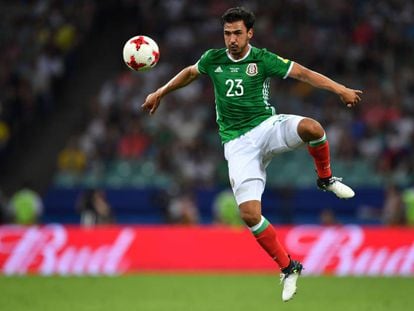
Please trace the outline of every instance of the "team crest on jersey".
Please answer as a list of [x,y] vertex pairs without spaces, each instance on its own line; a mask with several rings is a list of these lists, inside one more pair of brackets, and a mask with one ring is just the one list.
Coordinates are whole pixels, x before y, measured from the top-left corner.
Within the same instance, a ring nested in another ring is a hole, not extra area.
[[256,63],[249,63],[246,69],[246,74],[250,76],[254,76],[258,74],[258,68]]

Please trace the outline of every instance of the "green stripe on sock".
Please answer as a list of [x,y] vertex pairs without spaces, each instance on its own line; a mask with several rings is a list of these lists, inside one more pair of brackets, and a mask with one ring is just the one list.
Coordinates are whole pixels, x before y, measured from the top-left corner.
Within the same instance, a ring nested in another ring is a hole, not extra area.
[[309,142],[309,145],[312,147],[316,147],[323,144],[327,141],[326,134],[324,134],[320,139],[314,140]]
[[264,218],[264,222],[263,223],[259,228],[252,232],[255,236],[259,234],[265,230],[269,225],[270,224],[266,218]]

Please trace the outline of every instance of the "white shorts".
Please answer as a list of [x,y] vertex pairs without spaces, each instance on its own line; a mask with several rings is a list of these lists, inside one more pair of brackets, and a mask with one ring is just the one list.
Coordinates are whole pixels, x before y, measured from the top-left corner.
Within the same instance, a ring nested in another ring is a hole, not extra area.
[[298,124],[304,117],[295,115],[279,114],[271,117],[245,134],[224,144],[224,152],[228,165],[230,183],[238,205],[246,201],[255,200],[261,201],[261,197],[265,187],[266,179],[266,168],[269,164],[272,157],[276,154],[292,150],[304,144],[297,131]]

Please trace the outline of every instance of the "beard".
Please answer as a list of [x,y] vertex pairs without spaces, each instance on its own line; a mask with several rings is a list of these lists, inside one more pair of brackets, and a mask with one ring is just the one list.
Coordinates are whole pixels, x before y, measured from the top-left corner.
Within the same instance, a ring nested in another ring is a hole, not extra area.
[[237,45],[229,45],[228,49],[230,54],[233,56],[239,56],[242,52],[243,50],[244,49]]

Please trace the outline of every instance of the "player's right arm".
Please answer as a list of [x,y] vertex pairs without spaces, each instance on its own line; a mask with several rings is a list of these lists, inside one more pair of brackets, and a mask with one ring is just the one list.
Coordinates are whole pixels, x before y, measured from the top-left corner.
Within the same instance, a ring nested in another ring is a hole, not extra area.
[[174,91],[187,85],[197,79],[200,74],[197,67],[197,63],[196,65],[189,66],[185,68],[181,71],[167,83],[163,86],[158,89],[154,92],[148,95],[142,107],[143,109],[148,110],[151,116],[155,112],[159,105],[162,98],[169,93]]

